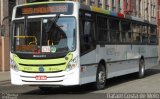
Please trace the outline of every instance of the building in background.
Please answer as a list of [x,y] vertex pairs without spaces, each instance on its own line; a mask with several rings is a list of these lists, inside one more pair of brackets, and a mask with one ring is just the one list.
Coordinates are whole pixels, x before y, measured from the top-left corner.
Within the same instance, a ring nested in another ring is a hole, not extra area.
[[[157,23],[158,25],[158,33],[160,33],[160,0],[60,0],[63,1],[76,1],[85,4],[100,7],[104,9],[109,10],[113,12],[125,14],[123,15],[133,17],[140,19],[154,23]],[[49,1],[53,1],[51,0],[0,0],[0,71],[5,71],[9,70],[9,35],[11,18],[12,14],[12,10],[15,5],[17,5],[27,3],[36,2]]]
[[159,34],[159,53],[158,51],[159,55],[159,61],[160,59],[160,0],[157,0],[157,31]]
[[160,36],[160,0],[158,0],[157,7],[157,20],[158,32]]
[[7,0],[0,0],[0,71],[4,71],[9,70],[9,28],[10,24],[9,23],[9,1]]

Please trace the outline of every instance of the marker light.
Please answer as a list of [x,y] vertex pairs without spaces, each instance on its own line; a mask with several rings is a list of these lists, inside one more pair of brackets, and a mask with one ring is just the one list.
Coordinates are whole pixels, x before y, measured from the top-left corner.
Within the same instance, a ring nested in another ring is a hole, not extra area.
[[15,62],[15,60],[14,62],[11,58],[10,60],[10,64],[11,68],[17,72],[19,71],[19,69]]

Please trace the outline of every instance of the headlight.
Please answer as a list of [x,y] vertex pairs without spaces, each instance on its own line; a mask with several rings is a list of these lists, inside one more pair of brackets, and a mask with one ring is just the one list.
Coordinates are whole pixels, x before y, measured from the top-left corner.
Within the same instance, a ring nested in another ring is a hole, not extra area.
[[79,57],[76,57],[70,61],[66,70],[67,71],[69,71],[75,68],[76,66],[77,68],[78,58]]
[[18,72],[19,71],[18,67],[15,62],[15,60],[14,62],[11,58],[10,60],[10,65],[12,69]]

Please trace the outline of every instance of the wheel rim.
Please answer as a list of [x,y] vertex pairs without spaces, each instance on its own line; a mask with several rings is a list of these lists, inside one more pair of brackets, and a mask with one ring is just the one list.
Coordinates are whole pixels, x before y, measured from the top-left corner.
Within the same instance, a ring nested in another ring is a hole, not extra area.
[[103,85],[105,82],[105,72],[104,71],[100,71],[98,75],[98,80],[100,85]]
[[144,70],[145,65],[143,59],[140,63],[140,77],[143,77],[144,76],[144,72],[145,68]]
[[100,90],[105,88],[106,82],[106,71],[104,66],[103,65],[99,65],[98,69],[97,67],[96,81],[95,86],[96,90]]
[[143,77],[144,74],[144,64],[141,68],[141,73]]

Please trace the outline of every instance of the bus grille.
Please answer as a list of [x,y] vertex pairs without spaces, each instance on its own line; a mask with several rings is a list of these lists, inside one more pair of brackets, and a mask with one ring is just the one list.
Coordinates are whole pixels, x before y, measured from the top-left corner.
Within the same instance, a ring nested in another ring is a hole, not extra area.
[[67,63],[54,64],[25,64],[19,63],[19,65],[24,66],[61,66],[66,64]]

